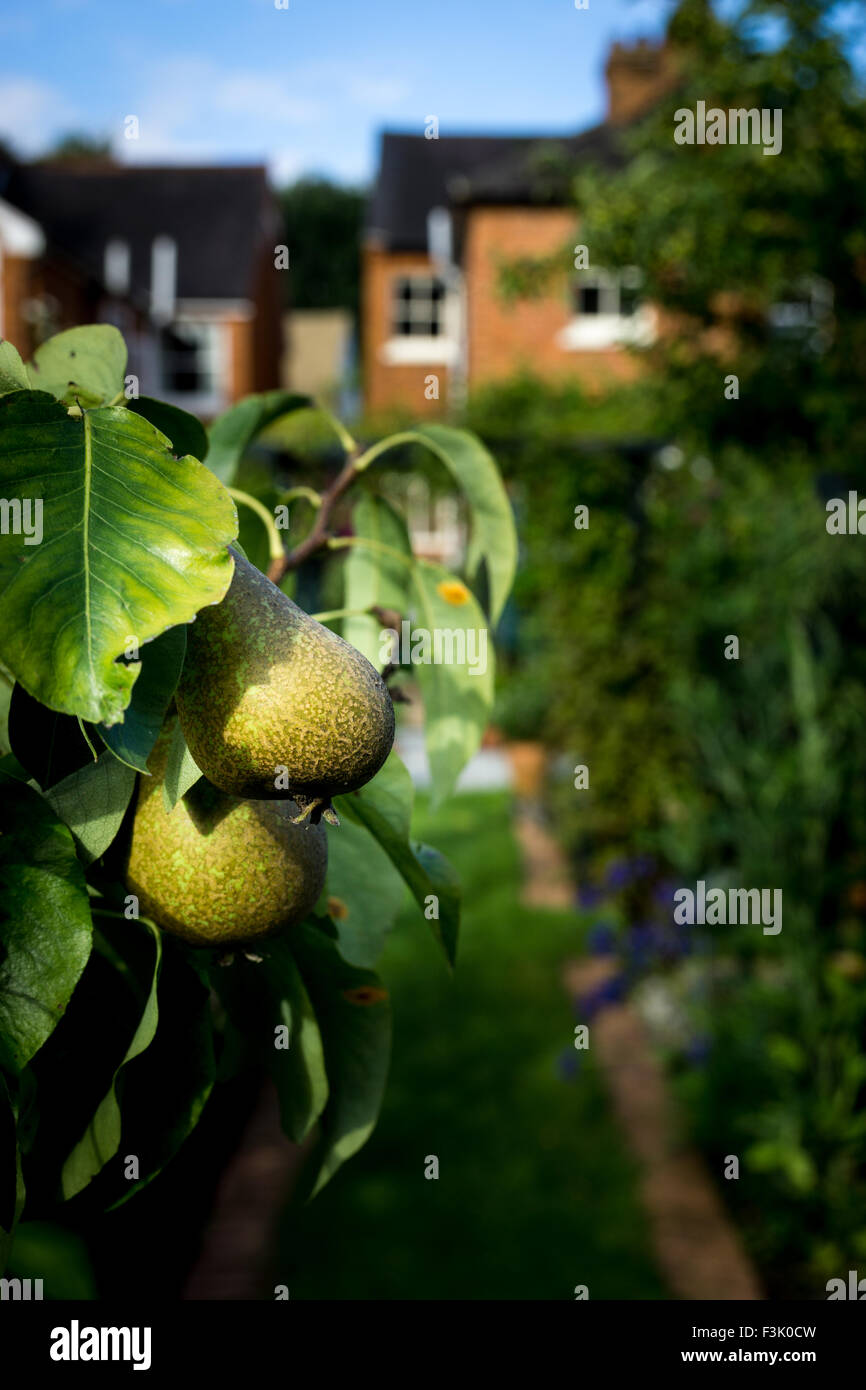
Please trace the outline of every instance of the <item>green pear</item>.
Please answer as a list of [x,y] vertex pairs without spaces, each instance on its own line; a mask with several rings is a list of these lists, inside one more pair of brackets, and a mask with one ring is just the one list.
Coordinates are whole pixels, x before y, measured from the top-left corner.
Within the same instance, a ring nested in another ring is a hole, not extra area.
[[362,787],[381,768],[392,746],[395,726],[393,705],[385,682],[361,653],[301,610],[266,577],[243,558],[235,554],[235,574],[223,602],[202,609],[188,631],[186,662],[176,698],[181,726],[191,754],[209,781],[231,795],[259,799],[292,798],[316,820],[330,807],[330,797]]
[[129,891],[138,896],[140,913],[193,945],[229,948],[248,945],[303,920],[314,905],[324,885],[327,863],[325,826],[294,823],[292,802],[239,800],[226,795],[203,778],[167,813],[162,792],[170,734],[163,732],[149,761],[154,776],[141,778],[125,875]]

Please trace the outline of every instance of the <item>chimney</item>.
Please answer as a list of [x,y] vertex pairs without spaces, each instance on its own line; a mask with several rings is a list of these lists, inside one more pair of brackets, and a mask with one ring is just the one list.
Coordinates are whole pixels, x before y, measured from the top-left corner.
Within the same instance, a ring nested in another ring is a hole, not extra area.
[[627,45],[617,42],[613,45],[605,69],[608,91],[608,104],[607,121],[615,125],[624,124],[644,113],[660,99],[672,86],[676,76],[669,46],[665,43],[654,44],[642,38],[634,45]]

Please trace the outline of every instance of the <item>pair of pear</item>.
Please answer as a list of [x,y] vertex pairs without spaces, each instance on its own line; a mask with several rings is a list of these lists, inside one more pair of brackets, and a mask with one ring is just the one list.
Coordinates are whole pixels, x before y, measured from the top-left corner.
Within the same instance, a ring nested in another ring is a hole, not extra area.
[[154,775],[141,781],[127,869],[128,887],[139,896],[140,909],[166,929],[197,945],[239,946],[249,944],[303,920],[322,892],[327,864],[326,834],[320,817],[329,816],[331,796],[360,788],[376,774],[390,752],[394,735],[394,712],[389,692],[378,673],[358,651],[311,618],[243,558],[235,554],[235,577],[222,603],[201,610],[189,632],[184,670],[175,698],[185,740],[204,778],[167,814],[161,793],[169,742],[163,733],[148,764]]

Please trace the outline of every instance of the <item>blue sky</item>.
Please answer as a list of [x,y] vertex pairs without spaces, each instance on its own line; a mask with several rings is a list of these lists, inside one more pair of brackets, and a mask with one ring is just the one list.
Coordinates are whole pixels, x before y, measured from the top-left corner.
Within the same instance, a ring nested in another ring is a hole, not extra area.
[[[597,121],[604,113],[603,63],[612,40],[660,33],[668,7],[663,0],[589,0],[589,10],[576,10],[574,0],[288,0],[288,10],[276,9],[275,0],[79,0],[0,0],[0,135],[25,157],[40,153],[61,134],[74,130],[112,138],[118,157],[148,162],[266,161],[279,181],[314,170],[345,180],[367,180],[374,170],[377,134],[384,127],[422,132],[427,115],[437,114],[442,134],[471,130],[528,132],[576,130]],[[130,114],[140,118],[140,140],[123,139],[123,121]]]

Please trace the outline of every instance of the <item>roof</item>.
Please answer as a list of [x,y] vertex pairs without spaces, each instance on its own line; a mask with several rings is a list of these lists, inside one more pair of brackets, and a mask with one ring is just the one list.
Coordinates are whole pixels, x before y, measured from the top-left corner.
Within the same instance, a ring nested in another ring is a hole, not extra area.
[[577,136],[451,136],[429,139],[422,135],[387,132],[383,134],[378,177],[368,209],[367,230],[391,250],[427,250],[427,215],[432,207],[483,202],[513,203],[562,202],[567,199],[569,175],[580,160],[612,164],[618,162],[617,131],[606,123]]
[[237,299],[251,296],[262,239],[276,230],[269,220],[274,216],[264,166],[191,167],[154,167],[65,163],[16,166],[6,177],[4,197],[40,222],[49,240],[101,280],[106,242],[116,238],[127,242],[130,248],[132,296],[146,294],[150,287],[152,242],[159,235],[169,236],[177,243],[177,298]]

